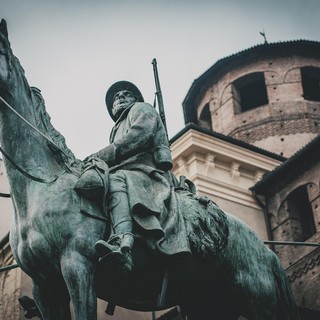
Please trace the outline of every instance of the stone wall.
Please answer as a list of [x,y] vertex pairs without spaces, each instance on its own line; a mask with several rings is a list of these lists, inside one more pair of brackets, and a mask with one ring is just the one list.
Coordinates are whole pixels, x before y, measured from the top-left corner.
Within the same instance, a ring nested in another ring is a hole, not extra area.
[[[0,196],[0,222],[1,220],[0,227],[0,241],[9,232],[10,226],[12,220],[13,214],[13,208],[11,198],[3,197]],[[0,193],[6,194],[10,193],[8,180],[7,179],[3,161],[0,157]]]
[[319,293],[320,273],[320,249],[314,250],[313,251],[294,265],[286,270],[292,289],[296,303],[300,306],[313,310],[320,310],[320,297]]
[[[22,310],[18,301],[18,298],[21,294],[21,270],[18,268],[12,270],[0,272],[0,319],[13,320],[19,320],[25,319]],[[11,249],[8,242],[3,248],[0,248],[0,266],[6,266],[11,265],[15,263],[11,253]]]
[[[268,201],[268,209],[274,240],[279,241],[294,241],[299,235],[301,226],[296,216],[292,213],[292,209],[288,208],[287,200],[294,191],[301,187],[305,187],[307,192],[309,205],[313,216],[315,231],[309,238],[300,240],[313,243],[320,243],[320,163],[316,163],[311,166],[304,172],[287,183],[283,180],[281,190],[276,190]],[[320,297],[319,293],[320,273],[320,248],[305,246],[277,245],[275,251],[279,257],[288,275],[296,302],[300,306],[320,311]]]

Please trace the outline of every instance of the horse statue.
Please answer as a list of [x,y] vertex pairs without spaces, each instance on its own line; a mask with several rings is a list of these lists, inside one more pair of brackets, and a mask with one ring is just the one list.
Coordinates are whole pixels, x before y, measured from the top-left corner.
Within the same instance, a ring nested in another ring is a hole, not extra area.
[[0,141],[15,210],[13,223],[10,234],[10,243],[15,260],[22,270],[32,278],[34,298],[43,320],[71,320],[70,299],[77,320],[97,320],[97,296],[112,305],[118,305],[132,310],[145,311],[165,309],[178,305],[189,320],[200,319],[216,319],[235,320],[241,315],[250,320],[300,320],[284,271],[277,257],[248,226],[233,216],[222,212],[214,202],[194,194],[186,189],[177,191],[183,211],[184,221],[189,237],[192,254],[172,260],[152,250],[141,241],[136,240],[132,252],[134,269],[127,275],[121,274],[111,266],[99,264],[94,245],[97,240],[107,237],[110,233],[108,221],[100,205],[84,198],[75,190],[83,165],[66,146],[63,137],[52,126],[39,90],[29,86],[22,67],[11,49],[5,20],[1,20],[0,29]]

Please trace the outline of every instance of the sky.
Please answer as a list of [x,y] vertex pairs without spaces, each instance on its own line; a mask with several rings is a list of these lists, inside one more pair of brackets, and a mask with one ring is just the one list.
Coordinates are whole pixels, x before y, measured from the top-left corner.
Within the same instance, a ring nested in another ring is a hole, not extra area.
[[7,21],[10,42],[13,50],[25,70],[29,84],[41,89],[53,124],[65,137],[68,145],[78,158],[82,159],[108,145],[109,136],[113,123],[105,109],[105,94],[110,85],[119,80],[127,80],[136,84],[140,89],[146,101],[153,104],[155,88],[151,60],[157,59],[168,129],[170,139],[184,127],[182,103],[194,80],[220,59],[264,42],[260,32],[264,31],[269,42],[276,42],[302,39],[320,41],[320,0],[314,0],[166,0],[0,0],[0,17]]

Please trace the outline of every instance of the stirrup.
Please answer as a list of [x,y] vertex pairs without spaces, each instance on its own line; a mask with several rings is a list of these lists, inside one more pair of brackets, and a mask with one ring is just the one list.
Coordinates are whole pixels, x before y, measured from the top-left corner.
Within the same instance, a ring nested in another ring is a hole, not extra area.
[[[133,245],[134,239],[133,234],[129,233],[125,233],[127,234],[116,235],[107,242],[103,240],[96,241],[95,248],[100,257],[98,262],[102,264],[117,265],[122,273],[126,274],[130,273],[133,267],[133,262],[131,253],[131,249]],[[115,244],[109,243],[110,242],[115,242]]]
[[115,245],[109,243],[103,240],[98,240],[95,244],[95,249],[98,254],[99,257],[102,257],[113,252],[119,252],[120,254],[120,249],[119,244]]
[[132,247],[134,242],[134,235],[131,233],[126,233],[124,234],[117,234],[113,236],[107,241],[102,240],[98,240],[95,244],[95,249],[99,256],[102,257],[108,254],[113,253],[121,253],[123,252],[130,253]]

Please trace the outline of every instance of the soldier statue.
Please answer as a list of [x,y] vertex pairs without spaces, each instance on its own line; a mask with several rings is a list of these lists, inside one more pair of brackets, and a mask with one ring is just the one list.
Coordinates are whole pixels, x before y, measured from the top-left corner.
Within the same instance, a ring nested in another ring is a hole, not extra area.
[[[141,92],[133,83],[126,81],[120,81],[113,84],[106,93],[106,103],[108,111],[115,124],[111,132],[109,145],[91,156],[102,160],[107,163],[110,168],[108,198],[108,212],[112,225],[113,233],[107,242],[103,239],[96,242],[95,248],[100,258],[100,262],[109,262],[111,257],[122,261],[123,272],[130,272],[133,266],[131,251],[135,236],[140,236],[148,242],[150,246],[167,254],[173,254],[190,251],[188,242],[184,230],[179,230],[183,224],[179,223],[171,226],[180,219],[172,204],[172,197],[174,181],[174,177],[170,170],[172,166],[172,160],[167,135],[159,114],[151,104],[145,103]],[[164,225],[169,228],[172,237],[179,236],[179,240],[166,239]],[[172,244],[178,242],[178,246]]]

